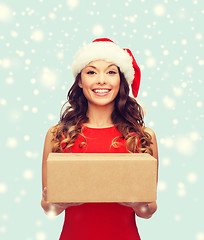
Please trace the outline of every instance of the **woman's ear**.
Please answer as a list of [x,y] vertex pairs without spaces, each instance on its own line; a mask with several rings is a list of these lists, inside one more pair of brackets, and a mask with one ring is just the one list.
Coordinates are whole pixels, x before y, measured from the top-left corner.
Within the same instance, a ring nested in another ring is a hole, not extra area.
[[78,86],[81,88],[82,88],[82,84],[81,77],[78,82]]

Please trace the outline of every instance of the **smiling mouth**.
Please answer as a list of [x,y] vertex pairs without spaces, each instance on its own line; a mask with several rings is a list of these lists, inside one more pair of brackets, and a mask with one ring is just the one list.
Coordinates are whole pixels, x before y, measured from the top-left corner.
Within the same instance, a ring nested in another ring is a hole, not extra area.
[[96,93],[107,93],[111,91],[110,89],[93,89],[92,91]]

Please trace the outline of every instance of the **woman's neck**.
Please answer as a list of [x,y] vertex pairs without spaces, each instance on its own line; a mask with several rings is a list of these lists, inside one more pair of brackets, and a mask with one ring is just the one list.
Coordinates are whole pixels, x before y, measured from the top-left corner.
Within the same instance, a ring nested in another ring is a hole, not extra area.
[[111,120],[111,115],[113,110],[113,106],[100,106],[90,105],[88,106],[87,117],[89,118],[89,122],[88,122],[84,125],[91,127],[109,127],[113,125],[112,118]]

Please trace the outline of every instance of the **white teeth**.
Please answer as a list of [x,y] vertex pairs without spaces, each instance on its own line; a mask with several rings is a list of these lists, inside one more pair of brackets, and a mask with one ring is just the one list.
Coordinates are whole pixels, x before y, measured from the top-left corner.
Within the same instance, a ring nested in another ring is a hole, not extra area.
[[92,90],[97,93],[106,93],[110,91],[111,90],[103,89],[99,89],[101,90],[97,89]]

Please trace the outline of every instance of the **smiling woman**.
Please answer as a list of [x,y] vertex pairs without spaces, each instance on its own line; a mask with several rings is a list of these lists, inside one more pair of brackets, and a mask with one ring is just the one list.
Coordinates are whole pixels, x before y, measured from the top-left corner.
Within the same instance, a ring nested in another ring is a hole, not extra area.
[[[136,153],[138,152],[151,154],[158,159],[158,155],[156,137],[152,130],[144,126],[143,115],[142,109],[135,99],[138,93],[140,82],[140,70],[130,50],[121,48],[110,40],[105,38],[96,40],[79,50],[75,56],[72,66],[72,71],[75,78],[75,81],[68,93],[68,101],[69,105],[61,115],[59,123],[49,129],[45,139],[42,168],[42,175],[43,195],[41,204],[45,212],[47,212],[54,207],[57,215],[65,210],[65,219],[61,235],[59,240],[76,240],[80,239],[87,240],[111,240],[115,239],[120,240],[140,240],[140,238],[135,220],[135,214],[140,217],[145,218],[150,218],[156,210],[157,206],[156,202],[102,203],[59,203],[49,204],[47,201],[47,184],[46,179],[47,169],[47,157],[50,152],[71,153]],[[130,85],[135,98],[129,97],[129,85]]]
[[81,76],[80,80],[78,84],[80,88],[82,88],[84,96],[85,96],[88,102],[88,106],[89,112],[92,112],[92,105],[100,107],[99,109],[106,107],[106,109],[112,112],[114,107],[114,100],[116,97],[118,93],[120,85],[120,78],[119,71],[116,65],[105,61],[103,60],[95,60],[97,61],[93,61],[84,68],[81,72]]

